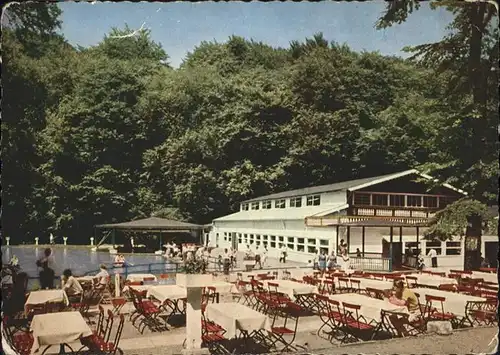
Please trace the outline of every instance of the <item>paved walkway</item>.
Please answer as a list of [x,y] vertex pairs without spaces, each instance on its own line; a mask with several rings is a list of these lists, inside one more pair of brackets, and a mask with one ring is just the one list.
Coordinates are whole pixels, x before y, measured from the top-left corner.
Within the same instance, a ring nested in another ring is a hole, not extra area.
[[[498,327],[489,327],[487,328],[478,328],[456,331],[452,334],[447,336],[434,335],[430,335],[374,342],[367,342],[353,345],[339,346],[331,345],[325,348],[326,342],[317,342],[319,338],[315,335],[309,333],[309,338],[305,333],[298,334],[299,344],[305,340],[311,339],[308,351],[301,352],[301,354],[411,354],[492,354],[496,353],[497,342],[494,339],[498,332]],[[136,350],[124,350],[124,355],[169,355],[180,354],[182,347],[176,344],[172,344],[167,347],[160,347]]]

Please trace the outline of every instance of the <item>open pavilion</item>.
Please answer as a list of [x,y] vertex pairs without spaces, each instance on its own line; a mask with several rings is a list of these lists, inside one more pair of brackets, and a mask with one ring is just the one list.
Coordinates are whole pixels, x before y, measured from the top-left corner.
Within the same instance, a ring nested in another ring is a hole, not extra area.
[[203,233],[204,226],[176,220],[154,217],[136,220],[125,222],[109,224],[101,224],[95,226],[95,233],[99,230],[106,230],[110,232],[104,236],[98,244],[99,245],[103,243],[110,234],[112,238],[112,244],[115,245],[116,231],[136,232],[157,233],[159,234],[159,241],[160,249],[163,244],[163,236],[165,233],[180,232],[186,232],[191,234],[201,240]]

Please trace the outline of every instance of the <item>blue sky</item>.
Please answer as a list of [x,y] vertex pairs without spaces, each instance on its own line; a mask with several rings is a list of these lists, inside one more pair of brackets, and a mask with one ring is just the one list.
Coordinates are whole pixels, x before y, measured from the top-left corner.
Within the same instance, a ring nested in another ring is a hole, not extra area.
[[347,44],[355,50],[379,51],[383,54],[392,55],[403,55],[401,49],[405,46],[438,41],[446,32],[446,27],[452,19],[452,15],[443,9],[431,10],[426,3],[404,23],[385,30],[375,30],[374,25],[386,5],[380,0],[369,3],[353,2],[324,2],[320,3],[304,2],[249,2],[220,3],[210,2],[199,3],[177,2],[169,3],[129,2],[83,3],[67,2],[58,4],[63,11],[62,32],[71,44],[86,46],[97,44],[112,27],[123,28],[126,22],[132,29],[139,29],[144,22],[144,27],[150,29],[153,40],[161,43],[170,58],[170,63],[177,68],[187,52],[204,40],[224,41],[233,34],[263,42],[275,46],[288,47],[290,40],[303,40],[318,32],[323,32],[326,39]]

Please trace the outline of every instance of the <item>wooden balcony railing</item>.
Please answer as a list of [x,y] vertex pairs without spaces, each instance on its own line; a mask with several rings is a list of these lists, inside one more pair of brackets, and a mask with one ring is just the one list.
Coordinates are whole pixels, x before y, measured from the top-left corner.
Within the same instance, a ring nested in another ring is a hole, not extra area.
[[429,219],[424,217],[410,217],[388,216],[329,216],[325,217],[308,217],[304,220],[307,226],[316,227],[338,225],[368,222],[367,225],[372,225],[397,224],[411,226],[419,226],[426,225],[429,221]]

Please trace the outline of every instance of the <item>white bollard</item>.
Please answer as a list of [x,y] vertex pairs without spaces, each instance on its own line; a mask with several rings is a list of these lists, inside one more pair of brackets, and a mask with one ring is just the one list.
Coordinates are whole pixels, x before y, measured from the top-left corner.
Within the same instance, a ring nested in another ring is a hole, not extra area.
[[65,247],[67,245],[67,241],[68,237],[63,237],[64,245]]
[[115,273],[115,277],[114,281],[115,287],[115,296],[116,298],[120,297],[120,291],[121,293],[120,286],[120,277],[119,273]]
[[90,245],[93,246],[94,246],[94,237],[90,237]]
[[10,237],[8,237],[4,238],[6,239],[6,245],[9,246],[10,244]]
[[35,245],[38,246],[39,244],[39,237],[35,237]]

